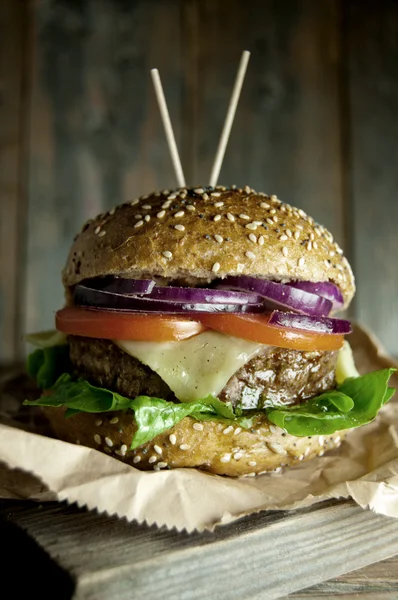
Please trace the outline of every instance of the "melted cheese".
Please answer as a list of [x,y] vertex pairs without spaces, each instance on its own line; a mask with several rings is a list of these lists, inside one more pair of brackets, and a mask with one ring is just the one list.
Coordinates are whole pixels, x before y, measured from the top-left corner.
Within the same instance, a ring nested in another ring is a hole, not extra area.
[[167,384],[181,402],[186,402],[202,398],[210,394],[217,396],[233,374],[253,357],[263,345],[255,342],[251,342],[212,331],[207,331],[187,340],[176,342],[156,342],[114,341],[121,349],[155,371]]

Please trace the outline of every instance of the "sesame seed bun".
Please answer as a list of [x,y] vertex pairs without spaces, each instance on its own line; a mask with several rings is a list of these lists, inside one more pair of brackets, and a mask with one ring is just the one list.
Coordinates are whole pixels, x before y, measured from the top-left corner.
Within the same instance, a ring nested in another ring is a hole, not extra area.
[[152,441],[134,450],[130,450],[131,441],[136,430],[132,413],[120,412],[101,414],[80,413],[65,420],[63,408],[44,408],[43,410],[58,437],[65,441],[85,445],[106,453],[141,470],[156,470],[169,468],[194,467],[219,475],[238,476],[258,474],[293,465],[302,460],[307,460],[339,446],[347,431],[339,432],[326,436],[296,437],[288,434],[268,421],[265,416],[259,413],[255,418],[251,429],[244,429],[235,425],[217,421],[197,421],[188,416],[171,429],[157,437]]
[[172,192],[166,190],[121,205],[87,223],[73,243],[63,274],[63,281],[67,290],[83,280],[111,274],[132,278],[159,277],[192,285],[208,283],[217,278],[242,274],[283,282],[297,280],[317,282],[331,281],[341,289],[347,308],[355,292],[354,278],[349,264],[330,233],[301,210],[283,203],[274,196],[258,193],[246,186],[245,190],[229,189],[219,186],[214,188],[179,189]]

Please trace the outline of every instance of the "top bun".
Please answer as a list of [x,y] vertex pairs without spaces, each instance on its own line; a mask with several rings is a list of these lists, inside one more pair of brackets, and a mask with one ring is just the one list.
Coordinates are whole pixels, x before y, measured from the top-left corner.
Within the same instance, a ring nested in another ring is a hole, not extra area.
[[332,281],[342,290],[346,308],[355,293],[355,283],[350,265],[330,233],[302,211],[280,201],[275,195],[267,196],[248,187],[241,189],[219,186],[158,192],[118,206],[86,223],[74,240],[63,274],[64,285],[68,288],[85,279],[108,275],[118,275],[129,278],[159,278],[190,285],[208,283],[217,278],[242,274],[283,282],[300,280],[315,282]]

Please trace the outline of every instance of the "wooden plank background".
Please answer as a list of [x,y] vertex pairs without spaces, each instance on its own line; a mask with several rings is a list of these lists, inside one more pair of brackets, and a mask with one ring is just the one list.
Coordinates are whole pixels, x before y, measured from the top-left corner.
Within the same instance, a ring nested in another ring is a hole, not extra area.
[[253,53],[221,176],[222,183],[249,184],[303,208],[331,229],[348,254],[357,277],[358,292],[350,314],[372,327],[391,353],[398,355],[398,284],[396,224],[398,220],[396,150],[398,143],[398,3],[393,0],[324,0],[318,3],[307,0],[128,0],[1,0],[0,15],[0,360],[7,361],[23,356],[22,332],[52,327],[54,312],[63,302],[60,274],[71,240],[83,220],[117,203],[157,188],[171,188],[175,183],[148,71],[152,66],[160,69],[188,182],[197,186],[207,180],[241,50],[248,47]]

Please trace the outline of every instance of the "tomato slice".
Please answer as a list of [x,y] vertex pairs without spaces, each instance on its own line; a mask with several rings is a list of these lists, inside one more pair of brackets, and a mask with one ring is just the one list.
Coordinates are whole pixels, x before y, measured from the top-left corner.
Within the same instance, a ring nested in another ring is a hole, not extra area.
[[322,333],[322,334],[311,333],[301,330],[272,326],[268,324],[269,317],[265,315],[251,315],[221,314],[206,314],[199,317],[201,322],[207,327],[224,333],[233,336],[265,344],[286,348],[305,351],[318,351],[337,350],[341,348],[344,341],[344,336],[340,335]]
[[137,314],[86,309],[74,306],[61,309],[56,314],[56,329],[67,334],[95,338],[142,341],[179,341],[196,335],[205,330],[205,326],[197,320],[177,316],[141,314]]

